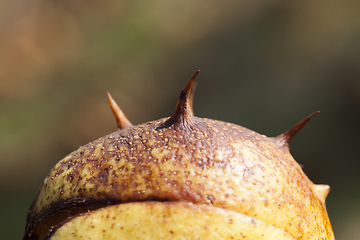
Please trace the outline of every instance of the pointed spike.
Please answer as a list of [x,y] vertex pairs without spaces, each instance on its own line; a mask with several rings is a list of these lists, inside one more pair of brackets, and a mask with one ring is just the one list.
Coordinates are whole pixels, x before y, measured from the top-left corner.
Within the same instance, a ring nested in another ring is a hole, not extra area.
[[330,191],[330,186],[321,184],[315,184],[314,185],[313,184],[314,190],[316,194],[319,197],[320,201],[321,199],[324,203]]
[[107,95],[109,103],[115,117],[118,128],[121,129],[127,128],[133,126],[131,122],[128,120],[123,112],[117,104],[112,97],[108,91],[107,94]]
[[189,103],[192,113],[193,111],[193,102],[195,91],[197,86],[197,82],[194,82],[190,92],[189,99]]
[[186,124],[191,123],[192,120],[194,116],[193,114],[192,107],[192,98],[190,93],[196,77],[200,70],[198,70],[189,80],[181,92],[176,106],[174,111],[172,115],[164,124],[167,126],[173,125]]
[[293,137],[307,124],[312,117],[320,112],[321,111],[315,111],[307,117],[299,122],[294,126],[286,132],[274,138],[277,139],[280,145],[285,146],[283,145],[288,145]]

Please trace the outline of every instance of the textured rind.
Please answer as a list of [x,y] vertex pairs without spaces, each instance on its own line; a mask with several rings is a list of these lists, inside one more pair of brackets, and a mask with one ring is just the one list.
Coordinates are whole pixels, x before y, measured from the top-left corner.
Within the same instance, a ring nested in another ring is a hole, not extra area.
[[26,231],[24,239],[35,239],[45,233],[43,228],[51,227],[61,215],[63,210],[70,212],[79,208],[96,206],[141,201],[186,201],[198,204],[206,204],[246,214],[263,222],[282,229],[298,239],[334,239],[324,202],[314,189],[314,185],[306,176],[290,154],[287,147],[279,146],[275,140],[237,125],[219,121],[193,117],[191,124],[173,125],[168,126],[164,119],[124,129],[110,134],[81,147],[60,161],[51,171],[45,180],[29,211]]
[[129,203],[111,206],[87,213],[68,220],[63,224],[51,232],[44,240],[72,240],[99,239],[114,240],[125,239],[129,240],[138,239],[159,240],[157,239],[172,240],[189,240],[193,239],[200,240],[238,239],[267,240],[296,240],[291,235],[280,229],[267,224],[241,213],[209,206],[180,202],[163,203],[159,202],[138,202],[136,203]]

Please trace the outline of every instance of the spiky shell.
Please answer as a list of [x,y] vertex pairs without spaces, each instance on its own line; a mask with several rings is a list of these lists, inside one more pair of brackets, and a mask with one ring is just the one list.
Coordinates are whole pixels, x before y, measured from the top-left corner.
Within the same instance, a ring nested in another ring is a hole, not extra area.
[[279,229],[295,239],[335,239],[326,210],[325,201],[328,190],[327,186],[313,184],[304,173],[289,152],[288,144],[293,136],[305,125],[314,114],[300,122],[287,132],[276,137],[270,138],[235,124],[215,120],[193,117],[190,91],[197,72],[189,81],[181,93],[175,110],[171,117],[158,120],[135,126],[126,120],[109,95],[109,100],[118,122],[119,130],[96,140],[76,150],[57,163],[45,179],[29,211],[24,239],[42,239],[55,226],[64,224],[65,219],[89,212],[96,212],[107,206],[140,202],[159,202],[163,204],[183,202],[193,204],[192,207],[207,207],[245,215],[266,225]]

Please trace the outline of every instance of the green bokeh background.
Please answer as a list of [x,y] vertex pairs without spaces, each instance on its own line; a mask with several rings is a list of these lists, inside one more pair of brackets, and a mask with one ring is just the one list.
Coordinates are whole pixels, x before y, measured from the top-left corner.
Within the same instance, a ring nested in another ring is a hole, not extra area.
[[195,115],[236,123],[269,136],[275,136],[287,130],[297,122],[316,110],[322,111],[291,141],[291,151],[295,159],[304,166],[304,171],[314,183],[328,183],[332,188],[327,200],[328,211],[337,239],[358,239],[360,230],[360,1],[307,1],[173,1],[98,1],[15,0],[0,2],[0,239],[21,239],[24,231],[27,210],[46,174],[56,162],[78,147],[115,130],[116,125],[106,99],[106,90],[110,92],[132,122],[136,124],[168,116],[172,113],[181,89],[192,74],[200,68],[194,106]]

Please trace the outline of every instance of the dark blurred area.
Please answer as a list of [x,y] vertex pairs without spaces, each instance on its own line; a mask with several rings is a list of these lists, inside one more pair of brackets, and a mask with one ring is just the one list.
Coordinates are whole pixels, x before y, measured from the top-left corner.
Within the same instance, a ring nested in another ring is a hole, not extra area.
[[106,98],[106,91],[109,91],[131,121],[137,124],[171,115],[181,89],[196,70],[200,69],[194,105],[195,115],[236,123],[268,136],[278,136],[315,110],[321,111],[291,142],[291,153],[314,183],[327,183],[332,187],[327,200],[328,211],[337,239],[357,239],[360,233],[360,7],[360,1],[247,1],[96,1],[15,0],[0,1],[0,239],[20,239],[23,235],[27,211],[42,181],[56,162],[75,149],[97,138],[116,130],[116,124]]

